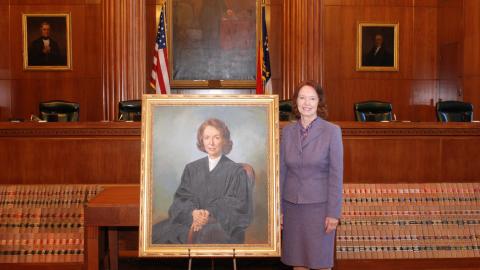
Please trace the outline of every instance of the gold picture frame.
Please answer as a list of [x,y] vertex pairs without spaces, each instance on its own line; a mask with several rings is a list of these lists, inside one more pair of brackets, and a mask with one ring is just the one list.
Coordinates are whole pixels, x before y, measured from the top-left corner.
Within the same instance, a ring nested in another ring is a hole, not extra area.
[[370,23],[360,22],[358,24],[357,37],[357,48],[356,71],[399,71],[399,23]]
[[22,14],[23,50],[23,64],[24,70],[55,71],[68,70],[72,69],[71,31],[71,13],[52,13],[50,14]]
[[[144,95],[142,102],[142,138],[140,224],[139,233],[139,255],[149,257],[269,257],[280,256],[280,210],[279,187],[279,143],[278,96],[274,95],[259,96],[253,95]],[[220,133],[222,154],[217,164],[210,168],[208,158],[216,148],[204,147],[203,140],[207,140],[207,129],[211,131],[212,127]],[[203,224],[198,225],[194,217],[195,210],[208,210],[208,215]]]
[[[167,13],[166,19],[168,55],[169,59],[170,75],[172,88],[192,89],[201,88],[224,88],[228,89],[249,88],[255,89],[257,47],[261,32],[261,12],[262,0],[238,0],[228,1],[218,0],[210,1],[184,0],[173,1],[165,0]],[[157,19],[159,16],[162,5],[157,5]]]

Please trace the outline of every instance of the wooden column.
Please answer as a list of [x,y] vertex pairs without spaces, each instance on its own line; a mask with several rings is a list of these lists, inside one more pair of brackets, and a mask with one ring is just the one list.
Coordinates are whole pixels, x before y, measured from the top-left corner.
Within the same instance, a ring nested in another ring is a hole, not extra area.
[[118,112],[118,102],[122,100],[136,99],[140,99],[143,92],[146,86],[145,65],[146,58],[145,47],[145,1],[133,0],[102,0],[102,60],[101,58],[103,88],[104,120],[113,120],[117,118]]
[[282,95],[285,100],[293,96],[294,87],[300,82],[307,79],[315,80],[322,83],[323,63],[323,49],[322,6],[323,1],[313,0],[285,0],[283,10],[283,60],[282,64],[283,84],[283,91]]
[[480,117],[480,54],[479,50],[480,44],[480,1],[470,0],[463,0],[464,9],[463,13],[464,17],[463,27],[464,25],[463,50],[463,59],[461,59],[463,63],[463,85],[464,89],[463,93],[464,101],[472,103],[474,107],[474,119],[479,121]]

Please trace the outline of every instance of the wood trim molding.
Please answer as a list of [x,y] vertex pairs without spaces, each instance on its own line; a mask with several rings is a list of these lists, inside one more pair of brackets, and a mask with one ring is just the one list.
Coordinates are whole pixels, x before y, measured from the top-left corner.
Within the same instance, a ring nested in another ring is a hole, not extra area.
[[19,123],[21,124],[4,123],[0,124],[0,137],[10,137],[14,138],[31,137],[110,137],[114,136],[131,137],[138,140],[141,135],[141,128],[139,122],[101,122],[95,123],[68,123]]
[[[0,137],[33,137],[94,136],[126,136],[141,137],[141,122],[90,122],[68,123],[45,123],[27,122],[25,123],[0,123]],[[333,122],[342,128],[343,137],[354,136],[456,136],[480,136],[480,123],[393,123],[383,123],[339,122]],[[289,124],[289,122],[280,122],[280,129]]]

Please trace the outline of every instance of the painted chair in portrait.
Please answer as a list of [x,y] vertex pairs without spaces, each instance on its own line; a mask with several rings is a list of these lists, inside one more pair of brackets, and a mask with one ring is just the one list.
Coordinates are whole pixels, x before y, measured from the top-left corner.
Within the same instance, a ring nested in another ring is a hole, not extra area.
[[436,113],[438,121],[443,122],[471,122],[473,119],[473,106],[471,103],[459,101],[439,101],[436,105]]
[[373,122],[386,121],[390,121],[394,120],[394,116],[392,106],[392,104],[388,102],[371,100],[369,101],[365,101],[354,104],[354,108],[355,120],[361,122]]
[[39,107],[40,119],[49,122],[75,122],[79,121],[79,111],[80,107],[79,103],[65,101],[63,100],[52,100],[50,101],[40,102]]

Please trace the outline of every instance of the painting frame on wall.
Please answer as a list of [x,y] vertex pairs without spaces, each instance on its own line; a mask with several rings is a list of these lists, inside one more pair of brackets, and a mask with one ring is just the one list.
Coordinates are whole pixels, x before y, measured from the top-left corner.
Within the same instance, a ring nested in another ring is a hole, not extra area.
[[280,232],[278,95],[144,95],[142,103],[141,189],[139,240],[139,255],[147,257],[272,257],[280,255]]
[[359,22],[357,29],[357,48],[356,71],[399,71],[399,23],[383,23]]
[[71,35],[71,13],[44,13],[40,14],[36,13],[23,13],[22,16],[23,55],[23,66],[24,70],[51,71],[63,71],[72,69]]
[[[257,47],[260,39],[261,29],[261,12],[262,0],[216,0],[211,3],[206,1],[190,0],[165,0],[167,13],[166,19],[167,29],[167,41],[171,84],[173,88],[255,88],[256,82]],[[157,5],[157,19],[162,6]]]

